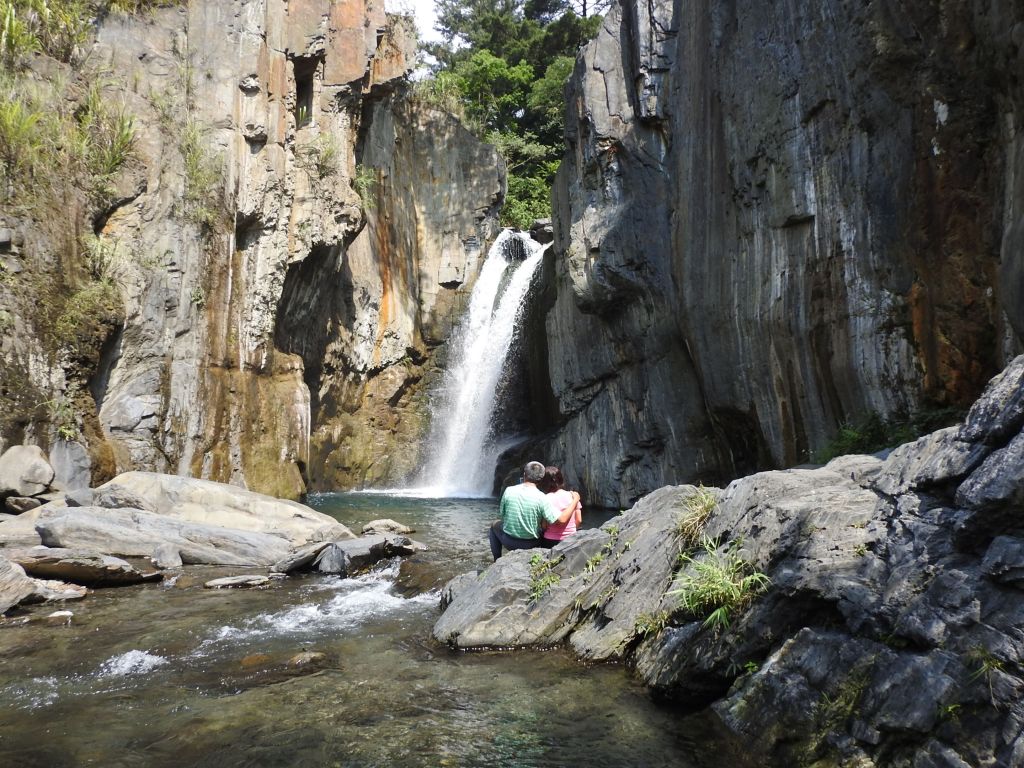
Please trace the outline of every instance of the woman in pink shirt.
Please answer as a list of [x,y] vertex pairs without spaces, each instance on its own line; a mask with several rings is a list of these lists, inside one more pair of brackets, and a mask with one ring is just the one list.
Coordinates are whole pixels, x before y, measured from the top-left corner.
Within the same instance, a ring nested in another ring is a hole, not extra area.
[[537,487],[547,495],[552,504],[560,513],[564,513],[570,505],[575,505],[575,510],[565,523],[552,523],[544,529],[541,539],[542,546],[549,548],[553,547],[565,538],[575,533],[582,520],[582,505],[577,496],[564,488],[564,478],[560,468],[553,466],[546,466],[544,478],[537,482]]

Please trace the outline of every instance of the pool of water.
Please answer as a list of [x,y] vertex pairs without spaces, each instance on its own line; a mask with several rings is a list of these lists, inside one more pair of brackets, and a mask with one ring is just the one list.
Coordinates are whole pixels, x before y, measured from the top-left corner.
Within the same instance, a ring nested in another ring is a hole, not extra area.
[[[52,625],[43,619],[55,606],[37,606],[0,622],[0,763],[15,766],[359,766],[666,766],[699,768],[710,750],[702,720],[657,706],[620,666],[583,666],[562,650],[471,654],[452,651],[434,642],[429,632],[438,614],[438,588],[453,575],[489,563],[485,531],[496,512],[493,500],[428,500],[372,494],[328,494],[309,501],[357,531],[372,518],[389,517],[411,526],[429,550],[409,560],[386,562],[354,580],[325,575],[290,577],[261,590],[205,590],[204,581],[244,569],[192,567],[162,584],[100,590],[67,607],[75,613],[69,624]],[[589,515],[584,524],[595,526],[609,517]]]

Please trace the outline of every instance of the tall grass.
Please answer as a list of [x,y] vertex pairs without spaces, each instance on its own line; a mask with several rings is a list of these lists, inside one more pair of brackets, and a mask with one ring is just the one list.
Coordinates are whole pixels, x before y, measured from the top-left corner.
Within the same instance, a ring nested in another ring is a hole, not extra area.
[[683,510],[677,521],[675,531],[684,550],[690,549],[699,543],[706,523],[718,506],[718,497],[714,491],[701,485],[683,503]]
[[689,569],[677,581],[677,588],[668,593],[679,597],[681,608],[695,617],[704,617],[703,625],[716,631],[727,629],[735,615],[747,606],[755,596],[767,590],[771,580],[764,574],[754,571],[752,567],[741,555],[738,543],[734,542],[723,552],[718,549],[713,541],[705,537],[700,545],[704,552],[698,557],[682,554],[679,561]]

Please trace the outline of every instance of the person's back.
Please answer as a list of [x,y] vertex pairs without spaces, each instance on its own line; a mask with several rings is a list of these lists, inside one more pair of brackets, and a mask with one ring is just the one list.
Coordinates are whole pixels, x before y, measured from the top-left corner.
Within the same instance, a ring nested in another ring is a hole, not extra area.
[[533,483],[522,483],[507,488],[501,498],[499,509],[504,532],[509,535],[521,539],[536,539],[539,535],[541,527],[541,520],[545,518],[545,510],[549,503],[547,497]]
[[[543,538],[548,540],[559,541],[577,532],[577,524],[581,514],[574,512],[565,523],[552,523],[543,532]],[[563,489],[558,489],[546,495],[556,510],[563,511],[570,503],[574,507],[581,507],[570,491]]]

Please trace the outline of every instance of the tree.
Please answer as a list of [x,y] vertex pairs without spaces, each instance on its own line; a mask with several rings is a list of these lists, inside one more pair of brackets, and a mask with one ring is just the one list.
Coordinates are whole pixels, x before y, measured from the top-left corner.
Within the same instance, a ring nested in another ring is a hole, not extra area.
[[609,5],[607,0],[437,0],[437,28],[444,42],[424,47],[438,61],[433,82],[419,87],[418,92],[429,95],[436,107],[441,93],[448,102],[454,86],[462,106],[459,110],[503,156],[508,170],[508,189],[503,215],[504,224],[525,228],[536,218],[550,217],[550,188],[562,149],[565,102],[564,89],[579,48],[596,33],[602,19],[597,14]]

